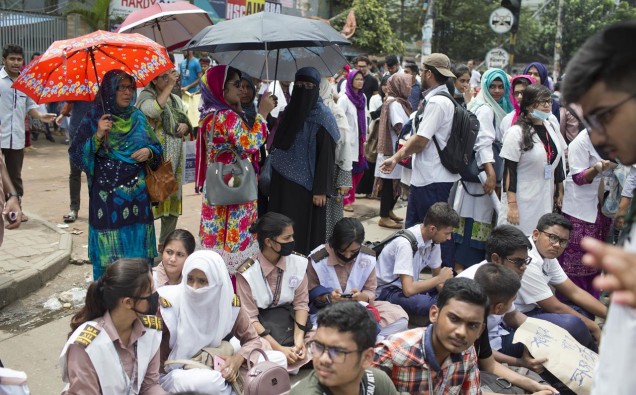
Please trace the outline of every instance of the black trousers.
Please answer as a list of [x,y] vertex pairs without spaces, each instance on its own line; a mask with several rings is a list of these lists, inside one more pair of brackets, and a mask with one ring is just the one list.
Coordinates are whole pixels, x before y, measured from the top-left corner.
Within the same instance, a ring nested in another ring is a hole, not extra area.
[[381,179],[382,181],[381,199],[380,204],[380,217],[385,218],[389,217],[390,213],[393,209],[397,201],[397,197],[394,196],[393,189],[393,180],[389,179]]
[[21,174],[23,164],[24,156],[24,149],[7,149],[3,148],[2,151],[4,157],[5,165],[7,169],[10,179],[17,193],[21,196],[23,196],[24,192],[22,179]]

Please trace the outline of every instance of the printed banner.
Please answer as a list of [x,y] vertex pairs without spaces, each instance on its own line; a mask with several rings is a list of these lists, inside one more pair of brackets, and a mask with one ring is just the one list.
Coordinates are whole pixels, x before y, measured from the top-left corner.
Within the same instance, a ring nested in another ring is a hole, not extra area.
[[185,1],[183,0],[111,0],[109,10],[111,18],[121,17],[126,18],[131,12],[147,8],[157,3],[172,3],[178,1]]

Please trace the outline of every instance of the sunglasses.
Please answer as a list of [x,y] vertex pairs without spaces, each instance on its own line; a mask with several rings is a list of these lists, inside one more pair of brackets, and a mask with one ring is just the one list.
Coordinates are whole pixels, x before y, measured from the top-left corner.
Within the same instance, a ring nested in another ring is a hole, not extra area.
[[504,259],[510,262],[519,267],[525,266],[530,264],[532,262],[532,258],[530,257],[529,257],[525,259],[518,258],[520,259],[512,259],[506,258]]

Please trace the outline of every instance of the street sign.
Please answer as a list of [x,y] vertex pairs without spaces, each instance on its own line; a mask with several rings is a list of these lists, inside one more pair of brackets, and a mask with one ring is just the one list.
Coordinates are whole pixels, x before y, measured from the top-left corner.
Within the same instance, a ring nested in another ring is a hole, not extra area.
[[508,33],[511,29],[514,22],[514,15],[509,9],[501,7],[492,12],[489,19],[489,24],[492,30],[496,33],[501,34]]
[[507,51],[501,48],[494,48],[489,51],[486,56],[485,62],[488,68],[504,68],[508,65],[509,59],[509,55]]

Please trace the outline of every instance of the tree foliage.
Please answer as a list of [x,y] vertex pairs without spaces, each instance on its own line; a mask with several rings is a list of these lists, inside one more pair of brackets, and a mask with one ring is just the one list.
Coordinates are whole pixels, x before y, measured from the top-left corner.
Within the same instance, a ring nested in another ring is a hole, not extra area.
[[[398,39],[388,21],[386,12],[383,4],[378,0],[353,0],[352,7],[355,12],[357,28],[355,33],[351,40],[353,46],[370,53],[379,54],[402,54],[404,51],[404,43]],[[333,27],[338,30],[341,30],[346,20],[347,12],[342,12],[331,21]]]
[[90,2],[83,2],[77,1],[69,3],[64,10],[64,15],[79,14],[86,24],[93,30],[108,30],[109,24],[109,14],[110,0],[94,0]]

